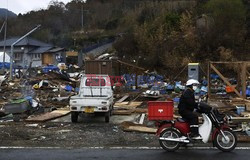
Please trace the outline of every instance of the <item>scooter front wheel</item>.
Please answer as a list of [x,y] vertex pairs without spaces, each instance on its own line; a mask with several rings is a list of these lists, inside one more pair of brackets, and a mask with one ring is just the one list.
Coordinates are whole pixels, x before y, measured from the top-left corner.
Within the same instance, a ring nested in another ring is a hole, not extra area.
[[[179,149],[180,145],[180,142],[175,142],[171,141],[161,140],[159,139],[160,146],[165,150],[168,151],[172,151],[172,152]],[[174,138],[172,139],[180,138],[181,136],[181,135],[177,130],[170,128],[168,128],[161,132],[160,137],[165,138]]]
[[223,134],[221,132],[217,132],[214,139],[214,145],[219,149],[222,151],[227,152],[234,150],[237,144],[237,137],[233,131],[229,129],[226,129],[222,131],[224,133],[224,137]]

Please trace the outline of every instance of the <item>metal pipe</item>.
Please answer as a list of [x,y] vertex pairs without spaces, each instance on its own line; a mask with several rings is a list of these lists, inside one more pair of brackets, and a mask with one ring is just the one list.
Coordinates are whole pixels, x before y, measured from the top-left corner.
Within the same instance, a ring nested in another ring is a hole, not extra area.
[[12,60],[13,56],[14,46],[29,35],[38,29],[41,25],[39,25],[37,26],[29,32],[20,38],[11,45],[11,49],[10,64],[10,78],[9,76],[10,80],[12,80],[13,74],[12,69],[13,71],[13,58]]

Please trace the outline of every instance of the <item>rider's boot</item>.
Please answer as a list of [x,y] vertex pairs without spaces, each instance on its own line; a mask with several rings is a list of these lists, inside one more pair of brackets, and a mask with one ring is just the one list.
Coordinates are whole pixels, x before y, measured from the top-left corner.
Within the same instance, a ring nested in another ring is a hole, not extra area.
[[195,140],[201,140],[202,138],[199,133],[198,126],[199,125],[190,125],[191,134],[189,136],[190,139]]
[[202,138],[199,134],[195,134],[191,133],[189,137],[191,138],[189,139],[198,140],[202,140]]

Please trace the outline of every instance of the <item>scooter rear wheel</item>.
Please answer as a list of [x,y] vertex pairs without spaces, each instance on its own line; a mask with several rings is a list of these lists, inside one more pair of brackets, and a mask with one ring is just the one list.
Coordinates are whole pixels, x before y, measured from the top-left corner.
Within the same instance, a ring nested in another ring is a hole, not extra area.
[[237,137],[233,131],[229,129],[225,129],[224,131],[223,129],[223,132],[226,137],[227,138],[224,138],[221,132],[217,132],[214,139],[214,145],[219,149],[224,152],[228,152],[234,150],[237,144]]
[[[164,150],[172,152],[179,149],[180,145],[180,142],[174,142],[162,140],[159,140],[160,145]],[[160,137],[167,138],[180,138],[181,136],[181,135],[177,130],[170,128],[168,128],[161,132]]]

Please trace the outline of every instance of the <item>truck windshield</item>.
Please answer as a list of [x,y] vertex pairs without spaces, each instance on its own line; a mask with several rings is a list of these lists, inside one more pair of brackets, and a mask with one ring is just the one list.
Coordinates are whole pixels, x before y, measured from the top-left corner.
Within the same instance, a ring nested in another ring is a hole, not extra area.
[[86,79],[85,85],[88,86],[105,86],[106,84],[104,79],[100,78],[90,78]]

